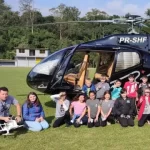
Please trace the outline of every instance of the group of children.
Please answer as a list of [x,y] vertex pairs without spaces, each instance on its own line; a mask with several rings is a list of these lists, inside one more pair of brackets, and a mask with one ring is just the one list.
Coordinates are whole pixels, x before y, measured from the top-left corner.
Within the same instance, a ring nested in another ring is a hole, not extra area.
[[143,75],[142,79],[142,83],[138,85],[134,80],[134,75],[132,74],[128,76],[129,81],[124,84],[123,89],[121,86],[121,81],[117,79],[112,87],[110,87],[106,80],[106,76],[102,75],[99,82],[95,85],[91,82],[90,78],[85,80],[85,84],[82,89],[83,93],[78,94],[71,102],[66,98],[67,96],[65,91],[59,94],[50,96],[52,97],[50,98],[56,102],[56,119],[53,125],[54,128],[58,127],[65,123],[69,127],[72,123],[76,128],[85,123],[90,128],[94,126],[97,127],[101,126],[103,127],[107,125],[118,123],[123,127],[134,126],[134,119],[138,113],[138,126],[141,127],[147,122],[150,124],[149,119],[150,121],[150,91],[148,81],[148,77]]
[[[134,75],[130,74],[128,78],[129,79],[128,83],[127,81],[122,89],[121,85],[121,81],[117,79],[112,87],[110,87],[106,80],[106,76],[101,76],[100,82],[95,85],[92,83],[90,79],[86,79],[83,88],[83,92],[74,97],[72,101],[68,100],[66,92],[62,92],[58,94],[50,96],[51,98],[56,104],[56,112],[55,116],[56,118],[53,124],[53,128],[57,128],[66,123],[66,126],[74,125],[75,127],[79,127],[82,125],[87,125],[89,128],[102,126],[103,127],[107,125],[118,123],[123,127],[134,126],[134,119],[138,113],[138,126],[141,127],[146,123],[150,124],[150,92],[147,75],[142,77],[142,82],[138,85],[134,80]],[[45,119],[44,111],[36,93],[32,92],[27,96],[26,102],[22,105],[22,117],[25,124],[28,129],[34,131],[39,131],[48,128],[49,126],[48,122]],[[0,88],[1,98],[2,102],[8,103],[9,98],[8,93],[8,88]],[[9,117],[0,117],[5,121]],[[18,104],[15,98],[15,104]],[[3,112],[8,111],[7,109]],[[20,110],[18,108],[19,112],[20,114]],[[3,95],[7,95],[4,97]]]

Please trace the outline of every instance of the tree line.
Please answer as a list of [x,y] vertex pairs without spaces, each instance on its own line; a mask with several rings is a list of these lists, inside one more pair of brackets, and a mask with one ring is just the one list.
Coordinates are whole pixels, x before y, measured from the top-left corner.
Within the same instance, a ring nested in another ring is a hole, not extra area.
[[[111,16],[106,12],[93,8],[82,17],[80,15],[81,13],[79,9],[75,7],[72,7],[61,4],[58,7],[49,9],[49,16],[43,16],[39,10],[33,7],[34,0],[20,0],[19,2],[20,10],[16,12],[12,11],[11,7],[6,4],[4,0],[0,0],[0,55],[0,59],[14,59],[15,55],[15,47],[24,48],[44,48],[48,49],[52,52],[65,47],[92,40],[104,37],[106,35],[122,33],[127,33],[128,25],[123,25],[107,23],[67,23],[69,24],[63,23],[59,23],[55,24],[55,22],[75,21],[79,20],[83,21],[92,20],[102,20],[119,18],[121,17],[115,14]],[[147,9],[145,13],[150,17],[150,9]],[[150,32],[150,29],[146,29],[146,32]],[[140,32],[145,32],[145,29]],[[125,15],[129,15],[128,13]]]

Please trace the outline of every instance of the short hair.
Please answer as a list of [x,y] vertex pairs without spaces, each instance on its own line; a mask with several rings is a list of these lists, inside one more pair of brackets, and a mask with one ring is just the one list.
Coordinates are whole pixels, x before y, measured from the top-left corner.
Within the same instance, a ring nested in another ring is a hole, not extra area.
[[147,79],[149,78],[145,75],[144,76],[143,74],[142,79],[144,78]]
[[84,79],[90,81],[92,80],[89,78]]
[[90,90],[89,95],[92,93],[95,95],[96,95],[96,92],[95,91],[91,91]]
[[6,87],[0,87],[0,91],[4,91],[8,92],[8,88]]
[[130,78],[135,78],[133,74],[131,74],[127,77]]
[[115,83],[120,82],[122,81],[119,79],[118,78],[115,82]]
[[121,94],[125,93],[126,92],[128,91],[124,88],[123,88],[120,93]]

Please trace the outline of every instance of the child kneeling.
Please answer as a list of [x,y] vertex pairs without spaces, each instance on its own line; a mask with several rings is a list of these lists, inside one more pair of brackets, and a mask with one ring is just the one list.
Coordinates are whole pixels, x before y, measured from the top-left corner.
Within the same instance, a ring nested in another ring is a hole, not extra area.
[[89,98],[86,103],[88,108],[88,127],[90,128],[94,126],[97,127],[101,126],[100,125],[99,117],[100,113],[100,103],[98,99],[96,99],[96,93],[94,91],[90,91],[89,94]]
[[102,127],[107,126],[105,125],[112,123],[110,124],[115,124],[114,116],[112,114],[112,110],[114,105],[114,101],[112,100],[111,99],[110,92],[108,91],[107,90],[104,94],[104,100],[102,100],[100,101],[101,111],[101,122],[100,122]]
[[[85,116],[86,112],[86,108],[85,97],[85,93],[84,95],[83,93],[78,95],[73,99],[75,100],[71,103],[70,110],[70,116],[72,116],[71,123],[72,125],[73,123],[75,127],[79,126],[78,127],[82,124],[88,123],[87,122],[87,117]],[[74,113],[72,113],[73,111],[74,109]],[[77,124],[79,125],[76,125]]]

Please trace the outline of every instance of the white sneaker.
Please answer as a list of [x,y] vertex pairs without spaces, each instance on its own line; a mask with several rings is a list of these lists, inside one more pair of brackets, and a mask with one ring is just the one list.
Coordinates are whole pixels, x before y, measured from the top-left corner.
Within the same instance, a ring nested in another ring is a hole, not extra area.
[[90,122],[93,123],[94,121],[94,119],[91,119]]
[[107,125],[111,125],[111,123],[109,122],[107,122]]
[[74,121],[72,120],[69,122],[74,123]]
[[80,124],[83,124],[82,120],[81,122],[80,120]]

